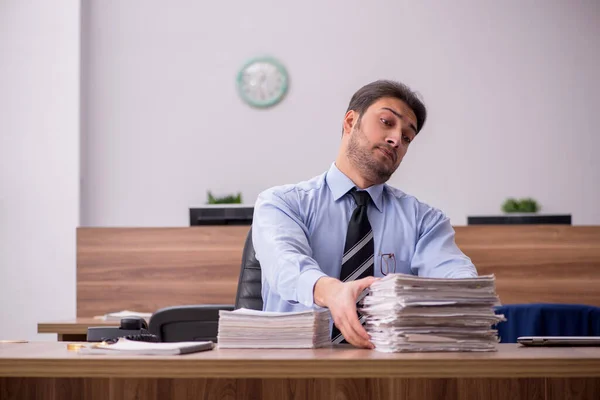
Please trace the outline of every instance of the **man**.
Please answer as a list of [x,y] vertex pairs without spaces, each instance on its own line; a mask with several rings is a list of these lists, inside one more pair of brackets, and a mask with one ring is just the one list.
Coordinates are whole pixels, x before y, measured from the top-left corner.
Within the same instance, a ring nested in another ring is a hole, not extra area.
[[376,81],[361,88],[353,95],[343,121],[342,140],[337,158],[326,173],[301,183],[270,188],[260,194],[255,206],[252,237],[257,259],[261,262],[263,309],[269,311],[297,311],[318,306],[329,308],[335,325],[332,337],[335,344],[343,339],[357,347],[374,348],[357,315],[356,303],[374,280],[388,273],[405,273],[428,277],[461,278],[478,276],[470,259],[459,250],[454,241],[454,231],[448,218],[439,210],[426,205],[413,197],[385,184],[400,164],[411,143],[422,129],[426,118],[426,107],[406,85],[391,81]]

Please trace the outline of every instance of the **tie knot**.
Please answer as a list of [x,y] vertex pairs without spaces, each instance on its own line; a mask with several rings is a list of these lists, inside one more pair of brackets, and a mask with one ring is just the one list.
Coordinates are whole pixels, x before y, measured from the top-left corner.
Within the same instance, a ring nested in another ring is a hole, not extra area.
[[352,190],[351,193],[352,197],[355,199],[357,206],[365,206],[367,205],[370,198],[370,194],[366,191],[362,191]]

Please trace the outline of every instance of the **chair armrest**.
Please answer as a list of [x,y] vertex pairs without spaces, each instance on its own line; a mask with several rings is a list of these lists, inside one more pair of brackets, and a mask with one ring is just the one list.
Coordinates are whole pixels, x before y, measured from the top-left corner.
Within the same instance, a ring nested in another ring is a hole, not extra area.
[[219,310],[225,310],[232,311],[235,305],[220,304],[215,305],[194,305],[176,306],[164,308],[157,311],[150,317],[149,328],[150,333],[159,337],[160,341],[165,342],[195,341],[208,340],[216,342],[218,328]]

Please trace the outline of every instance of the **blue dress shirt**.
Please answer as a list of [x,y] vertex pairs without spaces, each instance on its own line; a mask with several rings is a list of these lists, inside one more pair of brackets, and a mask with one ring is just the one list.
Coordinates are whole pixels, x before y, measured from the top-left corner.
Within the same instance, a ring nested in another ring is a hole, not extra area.
[[[263,310],[284,312],[305,310],[314,307],[313,291],[316,281],[323,276],[339,277],[348,223],[356,204],[348,192],[356,185],[333,164],[327,172],[312,179],[297,184],[274,187],[259,194],[254,211],[252,234],[254,248],[262,269],[262,286]],[[378,184],[366,189],[373,201],[368,207],[368,217],[373,230],[375,254],[375,277],[381,277],[386,271],[386,266],[393,272],[404,273],[428,277],[453,278],[474,277],[478,274],[472,262],[455,244],[454,231],[449,219],[441,212],[386,184]]]

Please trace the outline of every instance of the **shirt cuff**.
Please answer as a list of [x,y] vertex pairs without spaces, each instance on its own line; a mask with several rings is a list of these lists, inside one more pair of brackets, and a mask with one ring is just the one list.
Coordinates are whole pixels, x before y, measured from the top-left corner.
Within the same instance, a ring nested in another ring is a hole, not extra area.
[[464,266],[466,267],[460,267],[455,269],[451,271],[450,278],[453,279],[470,278],[474,278],[478,277],[478,273],[477,271],[474,267],[468,266]]
[[322,277],[329,276],[322,271],[318,269],[308,269],[300,274],[298,278],[297,295],[298,301],[302,304],[307,307],[313,307],[314,303],[314,287],[318,279]]

